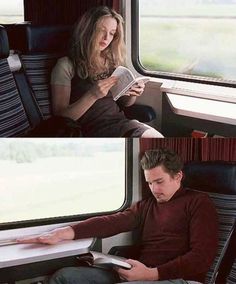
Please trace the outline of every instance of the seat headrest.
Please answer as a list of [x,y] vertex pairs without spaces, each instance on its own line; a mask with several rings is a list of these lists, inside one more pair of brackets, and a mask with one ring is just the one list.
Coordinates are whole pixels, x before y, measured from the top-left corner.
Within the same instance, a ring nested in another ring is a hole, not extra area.
[[9,55],[9,46],[7,33],[4,27],[0,25],[0,59],[7,58]]
[[72,26],[42,26],[27,24],[16,24],[14,25],[9,25],[7,29],[9,40],[10,48],[12,49],[21,51],[23,53],[46,52],[44,53],[67,52],[68,44],[72,29]]
[[197,190],[209,192],[214,192],[222,194],[236,194],[236,162],[212,161],[205,161],[201,162],[190,162],[185,164],[184,169],[184,176],[183,185],[186,187]]

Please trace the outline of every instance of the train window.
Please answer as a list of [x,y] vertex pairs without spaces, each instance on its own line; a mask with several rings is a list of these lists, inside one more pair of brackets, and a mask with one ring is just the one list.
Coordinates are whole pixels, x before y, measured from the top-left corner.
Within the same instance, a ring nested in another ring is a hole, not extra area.
[[24,5],[23,0],[19,0],[3,1],[4,0],[0,1],[0,23],[3,24],[7,24],[23,22],[24,20]]
[[1,202],[0,215],[0,224],[5,224],[11,222],[16,223],[22,221],[42,220],[47,218],[66,217],[89,213],[113,211],[121,208],[125,201],[126,197],[126,167],[128,147],[128,142],[124,139],[71,138],[49,139],[38,138],[34,139],[26,138],[16,139],[2,139],[0,142],[0,166],[1,170],[0,179]]
[[177,78],[201,82],[205,81],[215,83],[219,82],[219,85],[230,84],[235,86],[236,60],[236,1],[230,0],[161,0],[141,0],[134,1],[135,19],[139,25],[139,36],[135,38],[139,45],[138,55],[133,58],[137,57],[144,70],[155,71],[154,74],[164,78]]

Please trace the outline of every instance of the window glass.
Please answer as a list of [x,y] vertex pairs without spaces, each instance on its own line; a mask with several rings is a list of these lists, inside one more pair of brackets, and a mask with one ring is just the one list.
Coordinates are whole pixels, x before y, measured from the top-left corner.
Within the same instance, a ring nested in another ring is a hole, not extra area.
[[12,0],[8,1],[4,0],[0,0],[0,23],[2,24],[6,24],[23,22],[24,20],[24,7],[23,0]]
[[92,139],[86,138],[72,139],[68,138],[64,139],[43,139],[39,138],[33,139],[1,139],[0,144],[0,166],[1,170],[0,179],[0,192],[1,196],[0,217],[0,224],[12,222],[57,217],[98,212],[110,211],[119,209],[123,204],[126,196],[125,187],[125,164],[126,150],[125,139]]
[[208,78],[213,77],[219,79],[236,81],[235,77],[236,71],[236,0],[139,0],[140,30],[140,61],[145,68],[150,70],[199,76]]

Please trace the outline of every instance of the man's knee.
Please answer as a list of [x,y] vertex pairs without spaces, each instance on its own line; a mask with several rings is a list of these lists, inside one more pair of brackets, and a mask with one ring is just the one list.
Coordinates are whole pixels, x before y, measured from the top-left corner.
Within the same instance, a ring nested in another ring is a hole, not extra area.
[[59,270],[54,274],[52,276],[49,281],[49,284],[70,284],[74,283],[81,284],[85,282],[81,282],[79,281],[83,281],[83,277],[84,273],[87,273],[87,271],[84,271],[84,267],[67,267]]
[[111,270],[107,270],[91,267],[66,267],[68,268],[63,268],[57,271],[51,278],[49,282],[49,284],[87,284],[91,283],[106,284],[110,284],[115,283],[119,281],[119,278],[117,273]]

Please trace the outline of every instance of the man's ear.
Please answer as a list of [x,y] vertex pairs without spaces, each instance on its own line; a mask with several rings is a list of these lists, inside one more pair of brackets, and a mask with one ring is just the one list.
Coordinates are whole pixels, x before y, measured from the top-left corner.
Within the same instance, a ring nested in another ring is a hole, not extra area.
[[175,175],[176,181],[177,179],[180,183],[183,177],[183,173],[184,172],[180,171]]

